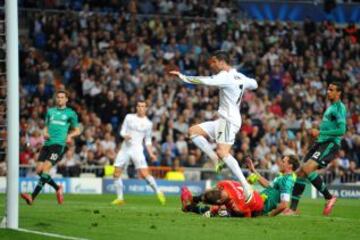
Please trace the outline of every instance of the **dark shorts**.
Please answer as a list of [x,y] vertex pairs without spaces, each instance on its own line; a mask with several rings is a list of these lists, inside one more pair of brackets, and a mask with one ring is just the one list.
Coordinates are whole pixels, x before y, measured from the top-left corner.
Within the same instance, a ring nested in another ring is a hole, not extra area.
[[43,146],[42,148],[39,155],[38,161],[42,162],[47,161],[49,161],[54,165],[59,161],[61,160],[65,152],[65,148],[67,147],[57,144],[53,144],[55,145]]
[[326,166],[335,158],[335,154],[339,151],[339,147],[336,143],[329,141],[328,142],[324,142],[318,143],[320,142],[315,142],[311,147],[308,152],[305,156],[304,158],[304,162],[309,161],[307,160],[311,159],[317,162],[321,168]]

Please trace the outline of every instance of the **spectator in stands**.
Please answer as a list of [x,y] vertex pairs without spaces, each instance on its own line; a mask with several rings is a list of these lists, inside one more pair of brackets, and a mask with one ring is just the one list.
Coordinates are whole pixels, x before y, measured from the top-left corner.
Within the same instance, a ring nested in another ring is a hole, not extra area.
[[75,147],[73,146],[71,146],[67,151],[64,156],[62,160],[58,163],[58,173],[62,174],[65,177],[78,177],[80,173],[80,164],[81,164],[79,155],[75,153]]

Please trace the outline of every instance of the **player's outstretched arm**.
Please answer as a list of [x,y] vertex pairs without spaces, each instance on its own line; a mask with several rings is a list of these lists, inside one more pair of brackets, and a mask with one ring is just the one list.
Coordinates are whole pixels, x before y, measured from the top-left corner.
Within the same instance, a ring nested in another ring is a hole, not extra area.
[[227,80],[223,78],[222,73],[210,76],[189,76],[182,74],[178,71],[170,71],[169,74],[177,76],[180,79],[184,82],[186,83],[195,84],[199,84],[211,86],[217,86],[219,87],[227,85],[229,82],[225,81]]
[[259,174],[256,170],[252,161],[250,157],[248,155],[245,160],[248,168],[252,174],[250,177],[252,183],[258,182],[265,188],[270,186],[270,182]]
[[271,216],[275,216],[279,214],[285,210],[288,206],[289,202],[282,200],[277,206],[275,209],[268,213],[270,214],[267,215]]

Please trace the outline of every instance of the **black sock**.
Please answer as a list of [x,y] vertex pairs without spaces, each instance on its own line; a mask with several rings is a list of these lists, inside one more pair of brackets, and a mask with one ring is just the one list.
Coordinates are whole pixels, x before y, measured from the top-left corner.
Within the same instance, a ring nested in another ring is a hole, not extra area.
[[187,208],[187,211],[192,212],[199,214],[203,214],[211,208],[207,206],[202,206],[196,205],[190,204],[192,205],[189,205],[185,208]]
[[328,189],[325,184],[321,178],[318,174],[317,172],[313,172],[308,175],[308,178],[314,187],[320,192],[321,192],[325,199],[327,199],[327,200],[332,198],[332,196],[328,190]]
[[46,182],[46,181],[42,176],[42,174],[39,174],[40,178],[32,194],[32,199],[34,200],[38,194],[39,194]]
[[50,177],[47,183],[51,186],[57,191],[59,189],[59,185],[57,184],[56,183],[51,177],[52,176],[48,176]]
[[57,191],[59,188],[59,187],[51,177],[48,173],[43,173],[42,172],[41,177],[45,179],[45,183],[47,183],[51,186]]
[[291,198],[291,203],[290,208],[294,211],[296,211],[299,201],[303,192],[304,192],[306,184],[304,178],[298,177],[294,185]]

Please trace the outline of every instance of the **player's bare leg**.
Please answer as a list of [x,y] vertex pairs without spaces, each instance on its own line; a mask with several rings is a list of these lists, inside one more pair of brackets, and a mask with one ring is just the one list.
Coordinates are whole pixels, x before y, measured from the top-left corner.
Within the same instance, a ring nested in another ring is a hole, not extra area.
[[111,204],[120,206],[124,204],[123,189],[123,182],[121,178],[122,173],[122,169],[119,167],[115,167],[114,174],[113,173],[114,180],[115,192],[116,190],[117,198],[114,200],[113,200]]
[[215,166],[219,163],[219,158],[215,151],[212,148],[206,138],[208,135],[199,125],[195,125],[195,126],[190,127],[189,131],[189,135],[193,143],[199,148],[208,156]]
[[252,188],[247,181],[237,161],[230,153],[230,152],[232,145],[230,144],[218,144],[217,149],[217,154],[229,168],[232,172],[238,179],[242,185],[244,189],[244,194],[247,201],[249,201],[251,198],[253,192]]
[[150,174],[148,168],[142,168],[138,169],[139,173],[147,182],[150,186],[155,192],[158,198],[159,202],[163,205],[166,203],[166,199],[164,193],[160,191],[153,176]]

